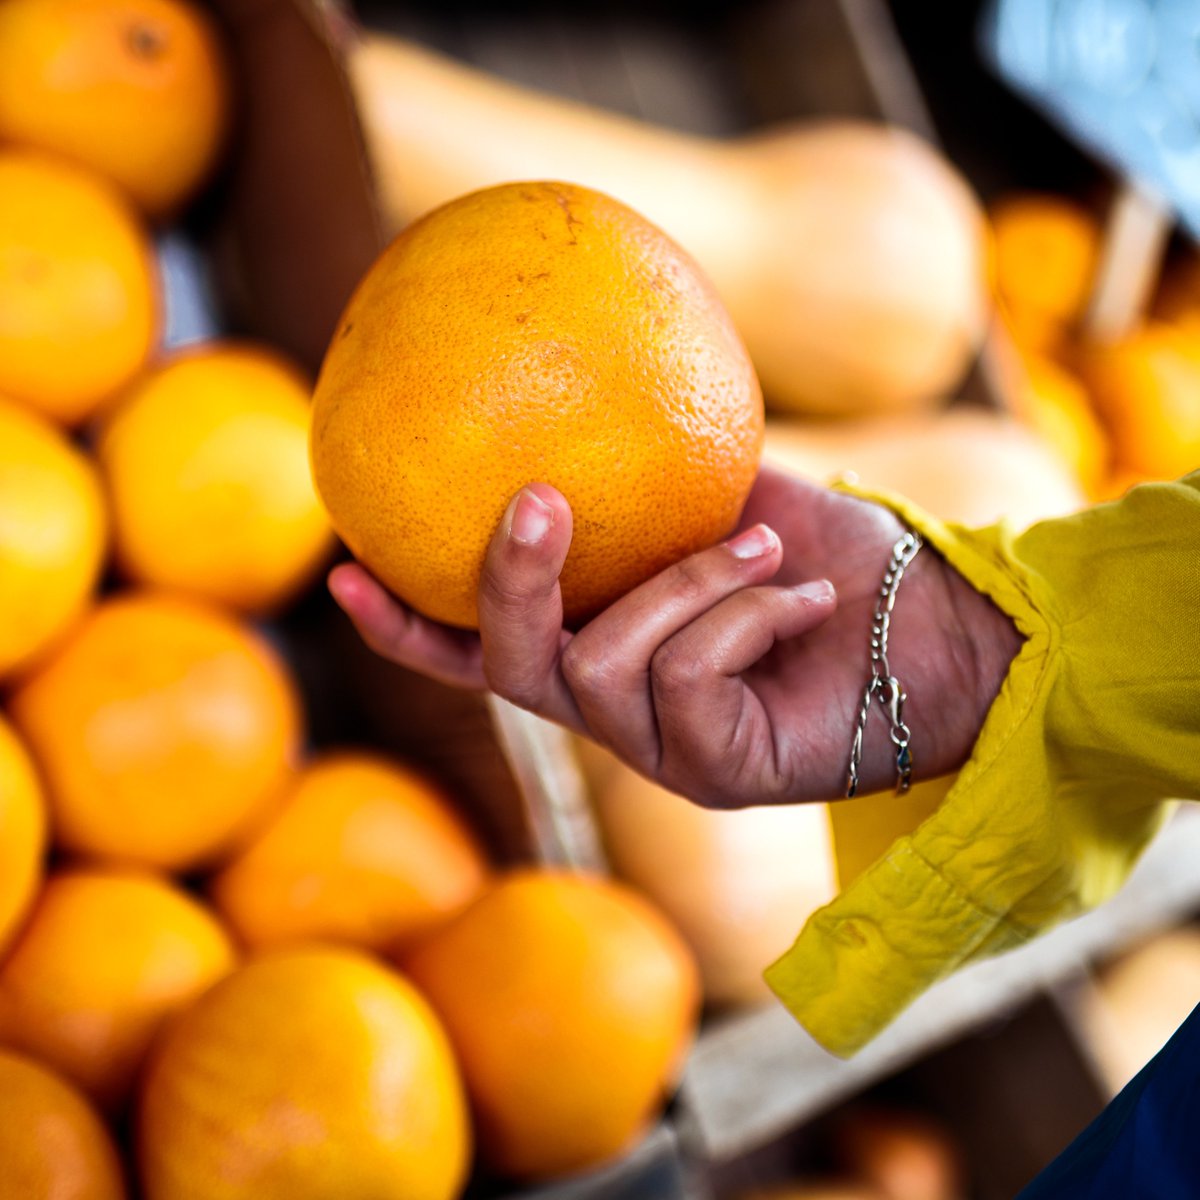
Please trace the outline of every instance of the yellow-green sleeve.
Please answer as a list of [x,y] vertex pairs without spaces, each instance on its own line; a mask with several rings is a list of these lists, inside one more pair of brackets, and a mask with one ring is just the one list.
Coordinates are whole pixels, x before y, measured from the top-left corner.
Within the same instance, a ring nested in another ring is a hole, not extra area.
[[1017,945],[1057,922],[1103,901],[1118,888],[1165,815],[1167,798],[1200,798],[1200,472],[1179,482],[1141,485],[1123,499],[1014,534],[1001,525],[975,530],[940,522],[898,497],[874,495],[926,538],[965,578],[1011,617],[1025,638],[968,761],[937,809],[809,919],[792,948],[766,970],[766,980],[787,1008],[826,1048],[846,1056],[861,1047],[932,983],[973,959]]

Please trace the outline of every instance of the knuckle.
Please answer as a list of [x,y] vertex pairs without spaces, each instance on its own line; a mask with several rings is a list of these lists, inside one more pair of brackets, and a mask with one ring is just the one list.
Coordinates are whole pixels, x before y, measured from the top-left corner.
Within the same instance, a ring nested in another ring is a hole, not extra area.
[[614,673],[611,665],[604,657],[593,652],[582,637],[577,637],[564,648],[561,660],[561,669],[572,692],[577,695],[592,697],[604,694],[612,687]]
[[651,681],[656,693],[668,699],[674,696],[692,694],[710,673],[709,665],[702,657],[690,652],[686,646],[670,640],[655,652],[651,661]]
[[693,555],[678,562],[671,569],[673,574],[672,585],[674,590],[689,599],[704,597],[711,591],[713,583],[713,573],[710,563],[706,561],[706,556]]
[[504,613],[516,613],[521,611],[531,600],[531,590],[525,583],[486,569],[480,579],[480,600],[482,605]]

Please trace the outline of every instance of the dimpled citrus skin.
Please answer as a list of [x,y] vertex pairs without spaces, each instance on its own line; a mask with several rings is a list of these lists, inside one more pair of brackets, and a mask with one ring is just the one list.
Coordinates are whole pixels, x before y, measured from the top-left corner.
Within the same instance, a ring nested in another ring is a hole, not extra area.
[[24,1057],[0,1048],[0,1200],[124,1200],[126,1194],[116,1148],[98,1116],[78,1092],[45,1067]]
[[684,252],[641,216],[600,193],[566,183],[505,184],[459,198],[420,219],[393,242],[363,279],[334,336],[315,392],[311,447],[314,478],[336,529],[355,555],[401,598],[429,617],[466,628],[477,625],[476,592],[486,546],[514,492],[539,480],[559,488],[574,508],[574,538],[561,580],[567,621],[578,622],[672,562],[718,540],[733,528],[756,473],[763,428],[761,393],[747,354],[715,292]]
[[55,1067],[106,1110],[123,1104],[159,1026],[174,1012],[185,1007],[234,966],[234,950],[229,938],[211,913],[182,889],[151,874],[127,869],[97,868],[62,871],[49,877],[29,919],[0,970],[0,1043],[19,1049]]
[[6,0],[0,7],[0,139],[52,151],[108,177],[148,213],[160,217],[178,208],[212,169],[227,121],[228,85],[216,33],[205,10],[177,0]]
[[7,149],[0,151],[0,392],[64,424],[79,423],[133,378],[146,361],[156,338],[158,326],[158,291],[149,242],[131,209],[111,186],[88,172],[41,154]]
[[456,912],[482,891],[489,873],[483,851],[439,788],[397,762],[361,752],[341,751],[309,764],[300,772],[281,809],[240,854],[211,881],[211,896],[227,921],[246,945],[253,948],[315,940],[341,942],[381,951],[398,948]]
[[212,861],[260,822],[271,809],[299,753],[301,716],[295,688],[281,659],[246,626],[214,607],[167,594],[136,592],[117,595],[98,606],[11,699],[12,717],[44,774],[55,841],[61,848],[103,860],[183,870]]
[[137,1141],[143,1195],[149,1200],[450,1200],[460,1195],[470,1160],[471,1129],[461,1082],[447,1037],[429,1005],[405,979],[360,953],[327,947],[267,952],[222,981],[173,1022],[151,1056],[141,1094]]
[[71,445],[59,430],[33,413],[0,399],[0,678],[22,668],[51,645],[84,612],[97,583],[106,551],[108,519],[100,481],[91,461]]
[[99,456],[109,488],[118,561],[139,582],[180,590],[252,613],[273,608],[294,596],[332,547],[328,522],[314,492],[307,460],[308,384],[296,367],[263,345],[220,341],[187,348],[144,376],[120,401],[100,443]]

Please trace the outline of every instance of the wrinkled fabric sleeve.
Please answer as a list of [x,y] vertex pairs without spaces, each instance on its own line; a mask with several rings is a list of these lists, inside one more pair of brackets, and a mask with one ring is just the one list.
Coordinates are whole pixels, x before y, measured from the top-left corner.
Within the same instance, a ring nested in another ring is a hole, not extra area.
[[841,1056],[857,1051],[927,987],[967,962],[1020,944],[1052,925],[1101,902],[1117,890],[1165,816],[1168,798],[1200,798],[1200,472],[1178,482],[1138,486],[1119,501],[1039,524],[1016,536],[1002,524],[977,530],[938,521],[899,497],[849,490],[889,506],[1014,621],[1024,640],[966,764],[938,808],[810,918],[795,943],[764,975],[777,996],[820,1043]]

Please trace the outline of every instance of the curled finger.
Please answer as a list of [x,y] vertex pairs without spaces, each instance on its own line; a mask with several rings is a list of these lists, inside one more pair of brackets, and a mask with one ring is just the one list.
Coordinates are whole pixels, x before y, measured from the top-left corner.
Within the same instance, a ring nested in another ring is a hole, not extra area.
[[704,803],[720,806],[736,805],[742,795],[776,795],[782,783],[775,741],[777,734],[764,707],[742,676],[780,641],[807,633],[824,623],[836,609],[836,595],[829,581],[820,580],[786,588],[763,587],[747,589],[722,601],[665,643],[653,657],[651,680],[661,745],[659,772],[665,782]]

